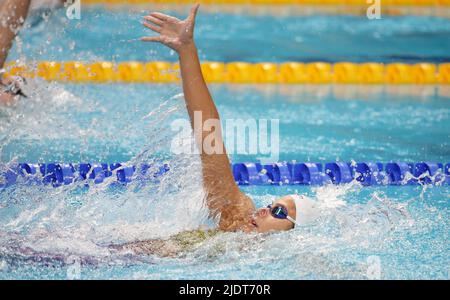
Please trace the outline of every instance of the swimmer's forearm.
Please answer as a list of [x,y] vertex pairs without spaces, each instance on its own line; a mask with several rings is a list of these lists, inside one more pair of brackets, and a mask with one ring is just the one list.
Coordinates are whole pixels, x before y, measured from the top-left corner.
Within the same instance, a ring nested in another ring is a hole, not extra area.
[[[215,128],[215,142],[222,144],[223,150],[222,154],[206,154],[204,150],[201,153],[203,180],[207,195],[207,203],[213,215],[220,213],[221,215],[219,226],[221,230],[231,231],[239,229],[246,221],[247,215],[253,211],[254,207],[252,202],[245,194],[241,193],[234,181],[230,166],[230,162],[223,144],[223,140],[222,133],[220,128]],[[180,65],[183,89],[187,108],[191,120],[191,124],[194,129],[194,112],[199,110],[202,114],[202,123],[209,119],[216,119],[220,121],[218,112],[202,74],[201,67],[196,47],[194,41],[193,43],[179,50]],[[203,146],[203,142],[206,136],[212,133],[201,130],[201,132],[194,132],[198,144]]]
[[9,51],[12,46],[13,41],[20,28],[23,24],[26,18],[30,4],[31,0],[3,0],[0,4],[0,68],[3,68]]
[[202,74],[201,67],[196,46],[194,42],[193,42],[179,50],[180,66],[183,89],[187,107],[192,124],[193,125],[194,111],[201,111],[202,113],[203,120],[210,119],[219,119],[219,115],[215,105]]
[[[182,48],[179,52],[180,66],[183,90],[187,108],[191,123],[192,128],[195,129],[194,122],[195,112],[201,113],[202,123],[209,119],[220,120],[220,117],[203,76],[196,46],[194,42]],[[211,133],[201,130],[201,132],[194,132],[198,144],[202,145],[205,137]],[[215,141],[223,145],[222,134],[220,128],[215,128]],[[222,153],[226,155],[226,151],[224,147]]]

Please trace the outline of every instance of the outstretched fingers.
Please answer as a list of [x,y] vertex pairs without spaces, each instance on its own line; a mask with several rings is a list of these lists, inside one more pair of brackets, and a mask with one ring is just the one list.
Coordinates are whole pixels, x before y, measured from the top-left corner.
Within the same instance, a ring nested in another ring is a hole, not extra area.
[[159,26],[162,26],[164,23],[165,22],[160,19],[156,18],[150,15],[149,16],[145,16],[144,18],[145,20],[153,23]]
[[144,22],[143,25],[148,28],[158,33],[160,33],[162,29],[160,28],[162,27],[157,26],[147,22]]
[[141,41],[148,42],[161,42],[161,37],[159,36],[155,37],[143,37],[142,36]]
[[160,20],[164,22],[168,22],[172,21],[177,20],[177,19],[168,15],[161,13],[157,12],[154,12],[150,13],[150,16]]
[[[144,19],[145,20],[142,24],[146,27],[157,33],[161,33],[162,29],[162,27],[166,21],[168,17],[168,16],[165,15],[160,13],[152,13],[148,16],[145,16]],[[162,43],[163,41],[161,35],[160,36],[144,37],[143,36],[140,40],[144,42],[158,42]]]

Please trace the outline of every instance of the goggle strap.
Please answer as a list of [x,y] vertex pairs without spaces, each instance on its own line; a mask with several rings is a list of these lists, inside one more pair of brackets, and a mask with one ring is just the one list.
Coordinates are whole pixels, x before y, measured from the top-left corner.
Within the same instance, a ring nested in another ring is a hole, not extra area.
[[288,220],[295,224],[296,225],[298,224],[296,222],[292,217],[288,216],[287,215],[287,220]]

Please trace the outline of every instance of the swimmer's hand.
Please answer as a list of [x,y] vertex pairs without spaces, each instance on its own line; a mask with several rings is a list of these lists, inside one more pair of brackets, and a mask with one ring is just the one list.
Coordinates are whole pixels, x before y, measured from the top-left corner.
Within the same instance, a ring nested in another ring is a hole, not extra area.
[[143,25],[152,30],[160,34],[159,36],[147,37],[140,38],[142,41],[149,42],[159,42],[171,48],[179,53],[184,50],[194,46],[194,42],[193,35],[195,23],[195,18],[200,4],[196,4],[191,9],[189,16],[184,20],[180,20],[174,17],[157,12],[153,12],[144,18],[145,20]]

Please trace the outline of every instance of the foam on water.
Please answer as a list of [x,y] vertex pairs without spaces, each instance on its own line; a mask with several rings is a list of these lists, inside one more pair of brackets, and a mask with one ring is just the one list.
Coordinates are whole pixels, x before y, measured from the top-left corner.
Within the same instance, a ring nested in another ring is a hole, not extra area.
[[[142,257],[111,253],[109,245],[127,242],[168,237],[178,232],[214,225],[214,220],[209,220],[201,183],[200,161],[196,155],[180,156],[167,155],[167,147],[174,135],[168,127],[169,120],[184,109],[178,90],[172,91],[155,106],[131,110],[134,115],[124,120],[101,121],[99,116],[109,110],[105,103],[78,98],[58,84],[45,84],[38,80],[31,82],[30,98],[11,107],[0,107],[1,119],[0,135],[4,145],[18,140],[31,146],[36,140],[48,139],[52,150],[51,141],[68,138],[80,141],[111,138],[115,132],[119,136],[127,133],[131,141],[125,142],[125,148],[132,148],[136,136],[146,139],[127,163],[131,164],[168,162],[172,170],[166,176],[141,178],[125,186],[112,185],[114,175],[101,184],[91,184],[87,189],[83,182],[57,188],[27,183],[21,177],[16,185],[0,191],[0,278],[66,278],[66,270],[74,259],[81,261],[84,278],[256,278],[367,278],[368,258],[375,255],[381,259],[384,278],[441,278],[446,277],[443,265],[448,265],[448,188],[401,187],[408,191],[405,195],[388,188],[363,188],[357,181],[341,186],[328,185],[310,189],[303,187],[265,188],[245,190],[261,207],[280,196],[293,193],[306,193],[319,203],[320,216],[315,222],[292,231],[269,234],[222,233],[206,241],[190,252],[180,254],[177,258]],[[97,122],[86,127],[76,114],[99,114]],[[83,154],[84,149],[65,148],[63,155],[71,156],[71,152]],[[418,257],[427,262],[427,267],[416,270]],[[137,124],[122,129],[122,124],[135,119]],[[7,166],[17,163],[17,157],[6,158]],[[429,203],[429,199],[443,196],[442,203]]]
[[[313,223],[292,231],[270,234],[224,233],[205,241],[192,251],[180,254],[178,258],[153,260],[153,256],[143,257],[118,256],[110,252],[107,244],[155,238],[163,238],[180,231],[197,228],[205,217],[203,208],[197,209],[191,206],[202,197],[198,194],[190,193],[184,204],[164,198],[172,217],[169,221],[156,217],[144,217],[143,209],[158,210],[158,206],[146,207],[144,198],[151,202],[156,201],[144,190],[141,194],[128,190],[117,200],[124,201],[121,205],[111,204],[110,194],[101,192],[97,194],[103,196],[84,199],[87,203],[79,209],[50,193],[45,195],[61,203],[51,206],[40,203],[34,211],[24,204],[19,207],[18,217],[5,224],[0,240],[3,258],[20,253],[29,258],[38,257],[41,263],[46,256],[54,264],[61,260],[66,261],[68,257],[75,257],[85,263],[94,262],[97,267],[106,271],[97,273],[85,266],[86,278],[107,278],[107,271],[116,270],[114,276],[121,278],[137,277],[142,278],[254,278],[255,274],[260,278],[366,278],[367,258],[374,255],[382,257],[384,278],[413,278],[417,276],[412,269],[405,268],[401,260],[408,260],[413,252],[426,261],[439,255],[445,255],[448,235],[438,238],[430,236],[436,228],[448,226],[448,211],[431,209],[425,211],[420,199],[412,199],[408,202],[396,202],[382,192],[372,190],[366,203],[349,203],[344,200],[353,193],[358,197],[364,188],[351,187],[350,183],[339,190],[334,186],[325,186],[318,192],[309,194],[322,206],[321,217]],[[390,262],[411,273],[391,273]],[[29,266],[36,266],[37,277],[44,276],[40,270],[43,266],[30,261]],[[320,199],[323,194],[340,200],[328,202]],[[258,199],[271,202],[275,196],[263,195]],[[423,248],[428,239],[433,243],[429,250]],[[195,213],[185,214],[187,205]],[[444,275],[441,270],[437,275],[440,279]],[[156,261],[160,268],[152,269]],[[134,266],[124,269],[124,264]],[[37,202],[36,193],[32,202]],[[11,206],[3,209],[11,210]]]
[[[193,178],[201,179],[198,156],[184,156],[169,161],[172,176],[159,179],[142,178],[125,187],[110,188],[115,174],[103,183],[84,188],[84,182],[55,189],[51,186],[31,185],[19,181],[17,185],[2,191],[1,206],[2,239],[7,239],[9,232],[23,248],[31,248],[39,252],[62,252],[95,255],[104,253],[104,249],[98,244],[103,244],[164,237],[183,230],[195,229],[205,222],[208,216],[200,181]],[[4,116],[0,133],[5,144],[15,138],[32,143],[36,139],[65,139],[69,133],[71,139],[83,139],[84,133],[73,120],[71,116],[82,111],[102,110],[102,106],[86,107],[82,101],[56,84],[47,85],[34,82],[33,92],[28,100],[19,102],[13,107],[1,107]],[[144,129],[149,133],[147,147],[138,153],[130,162],[134,164],[158,162],[158,158],[153,157],[154,153],[162,151],[170,137],[160,124],[178,107],[181,102],[170,99],[161,105],[158,115],[147,114],[150,120]],[[6,165],[16,164],[17,160],[13,158]],[[147,173],[152,174],[156,172],[156,166]],[[96,137],[101,138],[102,132],[98,131]],[[95,132],[89,131],[90,138]]]

